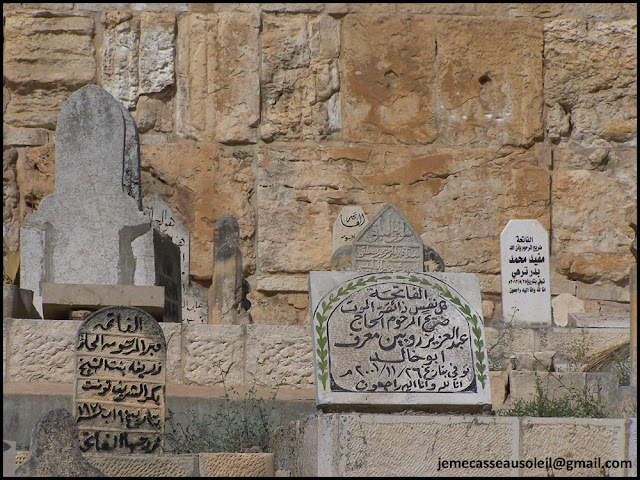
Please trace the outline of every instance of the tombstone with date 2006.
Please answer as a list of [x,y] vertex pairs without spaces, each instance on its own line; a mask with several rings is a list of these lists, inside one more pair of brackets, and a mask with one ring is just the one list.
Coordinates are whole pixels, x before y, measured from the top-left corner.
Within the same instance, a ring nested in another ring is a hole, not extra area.
[[153,240],[150,221],[139,209],[139,160],[136,155],[137,135],[131,130],[136,128],[128,113],[124,114],[121,104],[102,88],[89,84],[74,93],[64,105],[59,115],[56,132],[56,165],[54,193],[44,198],[36,211],[26,216],[21,232],[21,287],[31,290],[38,296],[41,282],[68,284],[117,285],[155,285]]
[[77,334],[75,355],[75,374],[73,407],[79,435],[79,445],[82,452],[97,453],[162,453],[164,448],[166,369],[166,341],[162,330],[156,320],[144,311],[133,307],[118,306],[104,308],[95,312],[82,322]]
[[551,324],[550,273],[549,258],[549,237],[547,232],[537,220],[526,219],[524,220],[510,220],[500,235],[501,272],[503,317],[505,321],[522,324]]
[[488,360],[483,322],[479,282],[476,275],[465,273],[447,273],[397,272],[385,273],[335,272],[310,272],[309,283],[311,330],[313,342],[317,407],[327,411],[350,409],[366,411],[372,407],[395,410],[410,408],[435,411],[487,411],[491,406]]
[[424,271],[424,244],[414,227],[396,206],[388,202],[362,229],[353,240],[351,261],[353,271],[389,272],[393,271],[420,272]]

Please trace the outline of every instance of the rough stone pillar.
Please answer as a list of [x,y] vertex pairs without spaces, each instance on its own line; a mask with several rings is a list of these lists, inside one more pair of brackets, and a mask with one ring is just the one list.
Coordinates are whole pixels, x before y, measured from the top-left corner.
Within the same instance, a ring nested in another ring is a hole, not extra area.
[[232,324],[237,325],[250,323],[249,315],[242,306],[242,257],[239,246],[239,225],[233,216],[226,214],[217,219],[214,229],[214,266],[213,279],[209,294],[209,324]]

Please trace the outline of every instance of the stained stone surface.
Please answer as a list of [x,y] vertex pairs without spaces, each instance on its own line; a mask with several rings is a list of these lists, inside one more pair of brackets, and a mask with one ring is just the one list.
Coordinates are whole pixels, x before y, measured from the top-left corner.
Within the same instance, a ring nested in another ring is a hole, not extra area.
[[16,441],[3,440],[3,477],[15,477],[16,463]]
[[162,453],[164,448],[164,434],[167,344],[162,330],[156,320],[148,314],[133,307],[107,307],[94,313],[83,322],[78,330],[76,345],[74,395],[74,415],[78,424],[78,438],[82,452],[97,453]]
[[58,409],[50,411],[41,418],[34,428],[31,437],[29,454],[27,460],[16,469],[16,475],[28,477],[38,476],[63,477],[80,477],[105,476],[102,472],[93,466],[83,457],[78,445],[77,426],[72,415],[66,409]]
[[180,270],[180,263],[181,253],[178,246],[174,244],[170,236],[161,232],[153,227],[154,266],[155,264],[155,281],[156,285],[164,287],[164,304],[163,321],[168,322],[181,322],[182,302],[182,286]]
[[195,287],[185,286],[183,284],[182,297],[182,321],[197,323],[208,323],[208,300],[206,294]]
[[362,208],[357,206],[345,206],[340,213],[333,225],[333,251],[334,253],[340,248],[344,246],[350,246],[352,241],[362,229],[367,220]]
[[510,220],[500,235],[501,278],[502,286],[502,301],[503,315],[506,321],[523,324],[551,324],[550,272],[549,237],[548,233],[537,220]]
[[492,403],[491,399],[481,306],[479,282],[475,275],[458,273],[403,273],[310,272],[310,307],[315,369],[316,400],[319,407],[326,410],[345,408],[367,409],[372,406],[393,408],[410,407],[426,410],[458,409],[478,412]]
[[123,166],[125,155],[126,124],[120,104],[103,89],[94,85],[87,85],[73,94],[60,113],[56,135],[56,172],[54,193],[43,199],[36,211],[25,218],[21,239],[22,260],[21,271],[21,287],[33,290],[35,295],[40,295],[40,282],[87,284],[121,284],[154,285],[153,250],[150,221],[138,208],[135,200],[123,192]]
[[423,257],[424,253],[424,246],[420,237],[415,229],[398,208],[391,203],[387,203],[362,229],[353,241],[352,260],[352,271],[388,272],[393,271],[418,272],[424,271]]

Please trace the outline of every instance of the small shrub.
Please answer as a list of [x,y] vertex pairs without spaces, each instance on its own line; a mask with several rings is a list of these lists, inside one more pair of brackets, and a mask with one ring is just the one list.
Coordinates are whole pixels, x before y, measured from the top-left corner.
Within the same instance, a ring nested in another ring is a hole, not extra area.
[[228,370],[222,374],[225,393],[222,406],[211,414],[204,414],[200,418],[192,408],[183,412],[188,418],[185,426],[175,419],[176,415],[170,409],[167,418],[166,432],[167,449],[176,454],[187,453],[214,453],[223,452],[270,451],[270,435],[275,426],[272,420],[272,414],[278,389],[272,392],[268,398],[257,397],[255,385],[250,388],[242,399],[234,388],[227,389],[224,379],[228,375]]

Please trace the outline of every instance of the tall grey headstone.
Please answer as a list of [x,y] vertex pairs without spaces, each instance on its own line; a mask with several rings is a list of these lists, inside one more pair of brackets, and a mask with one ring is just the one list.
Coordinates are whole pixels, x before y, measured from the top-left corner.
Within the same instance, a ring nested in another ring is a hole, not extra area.
[[524,220],[510,220],[500,235],[501,276],[502,290],[502,306],[504,320],[518,324],[551,324],[551,318],[549,237],[547,232],[537,220],[526,219]]
[[101,477],[105,476],[101,471],[89,463],[83,456],[78,445],[78,429],[72,415],[66,409],[56,409],[48,412],[40,419],[33,429],[31,437],[29,454],[25,462],[16,469],[16,475],[20,477],[91,477],[96,476]]
[[424,252],[424,245],[416,230],[398,208],[391,203],[387,203],[363,228],[353,241],[352,252],[352,271],[384,272],[397,271],[414,272],[424,272],[423,258]]
[[362,208],[357,206],[344,206],[334,223],[333,228],[333,236],[332,249],[334,253],[341,247],[346,246],[350,246],[357,234],[361,231],[367,220]]
[[128,134],[121,104],[102,88],[94,85],[88,85],[75,92],[64,105],[59,116],[56,133],[56,172],[54,193],[44,198],[36,211],[26,217],[21,232],[21,287],[34,291],[34,295],[40,296],[40,282],[80,284],[121,284],[154,285],[155,279],[153,240],[150,221],[140,210],[137,200],[124,191],[123,181],[126,143],[136,136]]
[[158,322],[150,315],[136,307],[105,307],[86,318],[78,330],[75,353],[74,414],[78,425],[79,448],[84,452],[125,453],[162,453],[164,448],[166,370],[166,340]]
[[480,411],[490,409],[491,401],[486,343],[483,324],[479,280],[473,273],[407,273],[309,272],[309,295],[315,371],[316,399],[318,407],[326,411],[346,409],[392,408],[400,409]]
[[214,228],[214,267],[213,278],[209,296],[209,324],[246,324],[250,322],[250,317],[243,307],[242,302],[242,257],[239,245],[239,226],[234,217],[228,214],[224,214],[216,222]]

